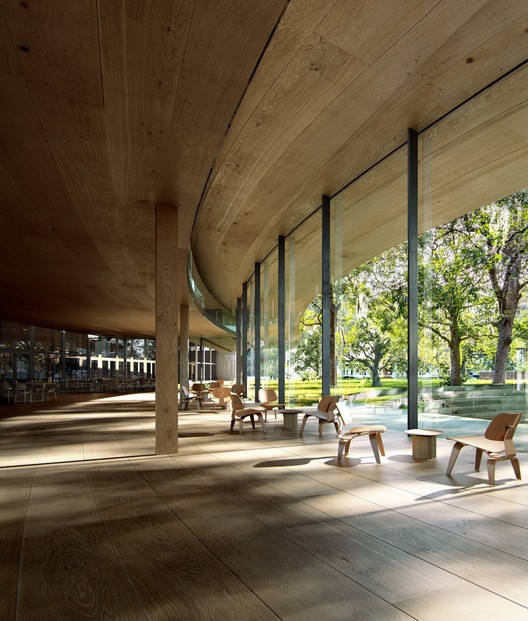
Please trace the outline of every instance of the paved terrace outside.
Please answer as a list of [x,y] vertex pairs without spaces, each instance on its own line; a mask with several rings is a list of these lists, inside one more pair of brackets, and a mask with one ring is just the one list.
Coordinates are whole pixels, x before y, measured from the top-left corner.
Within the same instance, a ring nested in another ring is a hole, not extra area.
[[[385,422],[389,430],[383,434],[387,455],[376,465],[367,438],[352,441],[350,457],[338,465],[335,435],[329,424],[320,439],[315,419],[308,422],[304,437],[282,428],[282,420],[269,416],[268,430],[229,434],[229,412],[180,412],[180,453],[172,456],[154,456],[154,395],[149,393],[102,397],[98,395],[60,395],[58,403],[0,406],[0,541],[2,552],[0,609],[4,621],[81,620],[290,620],[444,621],[448,619],[525,621],[528,617],[527,482],[515,480],[510,463],[498,463],[495,488],[488,487],[485,467],[479,474],[472,470],[473,450],[463,449],[451,478],[446,477],[445,469],[452,443],[439,437],[437,459],[420,462],[413,461],[404,412],[358,411],[357,421]],[[523,477],[527,477],[526,426],[517,431]],[[435,416],[434,426],[451,431],[460,419]],[[482,429],[486,422],[468,421]]]

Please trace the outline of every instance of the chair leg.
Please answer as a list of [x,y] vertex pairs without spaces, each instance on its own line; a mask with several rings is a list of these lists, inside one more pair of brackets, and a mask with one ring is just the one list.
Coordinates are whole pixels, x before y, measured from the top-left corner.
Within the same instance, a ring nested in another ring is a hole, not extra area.
[[258,418],[261,425],[264,433],[266,433],[266,423],[262,414],[257,414]]
[[489,484],[490,486],[494,486],[495,482],[495,470],[496,460],[492,459],[488,459],[487,463],[487,467]]
[[478,471],[480,470],[481,460],[482,458],[483,450],[478,448],[476,449],[475,460],[475,470]]
[[235,424],[235,420],[233,417],[231,420],[230,428],[230,432],[233,432],[234,424]]
[[518,458],[512,458],[511,461],[513,469],[517,479],[521,481],[521,477],[520,464]]
[[338,422],[336,421],[333,422],[336,432],[337,435],[339,433],[339,429]]
[[378,442],[376,437],[377,433],[371,433],[370,435],[369,433],[369,438],[375,459],[378,464],[380,464],[381,463],[379,450]]
[[323,433],[323,421],[319,421],[318,429],[319,433],[319,436],[322,437]]
[[385,456],[385,451],[383,442],[382,437],[380,432],[376,432],[376,438],[379,449],[380,452],[382,456]]
[[306,414],[303,418],[303,419],[300,431],[300,436],[304,435],[303,434],[304,428],[308,418],[309,418],[309,414]]
[[464,445],[458,442],[456,442],[453,447],[448,464],[446,471],[446,473],[448,476],[450,475],[452,470],[460,451],[464,446]]

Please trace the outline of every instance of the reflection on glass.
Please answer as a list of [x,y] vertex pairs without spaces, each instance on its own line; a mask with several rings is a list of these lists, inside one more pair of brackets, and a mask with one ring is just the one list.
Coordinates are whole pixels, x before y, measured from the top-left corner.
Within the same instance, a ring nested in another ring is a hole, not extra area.
[[466,423],[465,433],[472,433],[467,419],[491,419],[498,410],[511,411],[525,408],[525,382],[526,312],[519,284],[527,278],[526,257],[528,241],[525,231],[528,220],[528,176],[528,150],[526,90],[518,87],[526,80],[528,70],[522,67],[420,135],[421,198],[420,203],[420,334],[421,426],[445,428],[453,424],[445,415],[458,419],[457,434]]

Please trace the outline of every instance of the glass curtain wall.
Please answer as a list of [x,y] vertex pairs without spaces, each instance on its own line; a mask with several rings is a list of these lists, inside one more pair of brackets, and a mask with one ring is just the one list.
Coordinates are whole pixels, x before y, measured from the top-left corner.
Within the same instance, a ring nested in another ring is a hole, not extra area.
[[247,384],[247,392],[248,398],[253,399],[255,386],[255,279],[253,275],[247,284],[247,350],[246,354]]
[[261,265],[261,349],[261,387],[277,390],[278,386],[278,251],[276,248]]
[[402,147],[335,196],[331,202],[331,241],[332,321],[334,340],[334,356],[333,393],[343,395],[354,395],[353,399],[363,402],[369,388],[376,388],[379,397],[406,392],[406,360],[407,338],[406,309],[407,266],[406,261],[407,211],[407,149]]
[[[419,158],[418,357],[418,425],[424,428],[442,426],[442,414],[492,415],[483,398],[509,397],[499,406],[506,410],[526,410],[526,374],[528,309],[522,283],[528,280],[528,127],[527,67],[521,67],[418,134]],[[331,274],[333,297],[331,320],[333,328],[331,392],[344,395],[378,387],[375,405],[393,404],[405,411],[408,373],[407,354],[407,145],[403,145],[331,199]],[[289,406],[315,404],[321,396],[321,216],[318,210],[285,238],[286,344],[286,402]],[[262,385],[275,386],[275,353],[277,349],[277,250],[261,265],[261,367]],[[252,375],[251,357],[254,343],[254,281],[248,282],[248,375]],[[507,262],[515,254],[517,263],[509,265],[518,277],[505,281],[510,273]],[[499,396],[498,386],[508,394]]]
[[321,209],[306,220],[286,238],[285,251],[286,324],[285,335],[286,343],[285,380],[285,392],[286,402],[291,406],[317,404],[322,394],[321,368],[322,322],[321,290],[322,274],[321,229]]
[[422,426],[440,427],[443,423],[443,413],[460,417],[459,426],[466,417],[489,419],[500,411],[526,410],[525,346],[526,303],[517,285],[528,277],[526,264],[528,189],[528,104],[526,86],[528,71],[524,66],[419,135],[420,176],[419,261],[420,285],[420,334],[421,416]]

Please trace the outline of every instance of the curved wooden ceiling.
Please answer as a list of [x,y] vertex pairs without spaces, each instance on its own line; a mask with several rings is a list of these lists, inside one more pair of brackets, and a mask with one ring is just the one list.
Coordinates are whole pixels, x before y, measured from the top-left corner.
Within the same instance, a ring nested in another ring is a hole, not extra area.
[[[243,281],[276,244],[278,234],[286,234],[319,205],[322,193],[331,195],[405,142],[407,128],[423,129],[527,59],[528,8],[524,0],[378,0],[120,0],[2,0],[0,24],[1,66],[0,221],[0,318],[103,334],[150,336],[154,334],[154,213],[156,204],[173,205],[179,209],[180,229],[179,247],[184,261],[191,237],[194,257],[203,281],[227,309],[233,307]],[[191,335],[214,336],[218,331],[195,311],[191,312]],[[177,285],[184,299],[189,297],[185,273]]]

